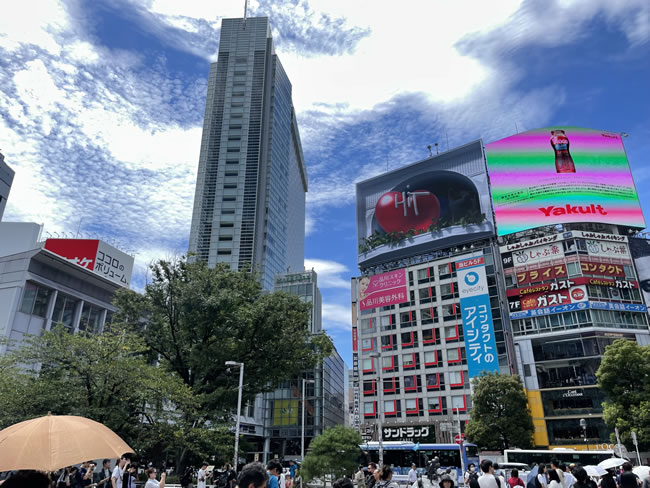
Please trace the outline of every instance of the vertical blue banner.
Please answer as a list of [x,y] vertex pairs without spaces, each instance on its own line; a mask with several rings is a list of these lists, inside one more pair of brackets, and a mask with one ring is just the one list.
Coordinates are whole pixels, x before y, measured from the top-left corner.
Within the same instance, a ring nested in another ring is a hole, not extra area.
[[482,372],[499,372],[498,357],[486,275],[484,258],[481,256],[456,262],[462,318],[468,370],[470,378],[478,377]]

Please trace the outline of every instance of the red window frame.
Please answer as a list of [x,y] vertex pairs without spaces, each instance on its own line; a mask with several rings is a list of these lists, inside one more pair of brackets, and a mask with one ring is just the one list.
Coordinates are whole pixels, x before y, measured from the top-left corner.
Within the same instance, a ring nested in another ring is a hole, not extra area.
[[364,410],[364,417],[374,417],[376,416],[377,408],[376,408],[377,406],[375,401],[372,402],[373,408],[373,412],[371,413],[366,413]]
[[427,380],[427,389],[435,390],[436,389],[440,389],[440,374],[438,373],[430,373],[426,375],[429,376],[430,374],[434,374],[436,375],[437,383],[433,385],[429,385]]
[[384,337],[388,337],[390,338],[390,342],[389,345],[384,345],[382,342],[381,349],[383,350],[388,349],[392,350],[395,346],[394,341],[394,334],[391,334],[387,336],[381,336],[383,340]]
[[408,410],[406,407],[406,401],[407,403],[409,399],[405,400],[405,410],[406,414],[419,414],[419,399],[415,399],[414,398],[416,407],[415,410]]
[[[448,342],[446,341],[458,340],[459,338],[459,334],[458,325],[457,323],[452,325],[455,327],[456,334],[455,337],[448,337],[450,338],[445,337],[445,341]],[[451,323],[450,325],[445,325],[445,330],[447,327],[451,327]]]
[[[439,403],[439,408],[437,409],[430,409],[429,407],[428,412],[431,413],[442,413],[443,409],[442,401],[442,397],[440,396],[438,397]],[[434,398],[436,397],[431,397]]]
[[433,338],[431,339],[424,339],[424,333],[423,335],[423,344],[427,344],[436,343],[437,341],[436,331],[435,328],[430,328],[432,329],[425,329],[422,331],[424,332],[424,330],[431,330]]
[[410,330],[412,331],[405,332],[401,334],[410,333],[410,342],[402,342],[402,346],[414,346],[414,331]]
[[372,365],[370,369],[363,369],[362,371],[363,373],[372,372],[375,370],[374,363],[374,358],[371,357],[371,365]]
[[[384,378],[382,388],[383,386],[383,392],[386,393],[396,393],[397,388],[396,385],[396,378],[394,377],[392,378]],[[389,389],[386,388],[385,383],[386,380],[391,380],[393,386]]]
[[462,369],[460,372],[460,383],[450,383],[449,387],[454,387],[463,386],[464,384],[464,375]]
[[363,394],[366,395],[374,395],[376,392],[376,380],[372,379],[374,380],[370,380],[372,383],[372,389],[370,390],[365,390],[365,380],[364,383],[364,389]]
[[452,412],[456,411],[465,412],[467,411],[467,407],[466,396],[465,394],[462,395],[463,399],[463,406],[462,410],[461,408],[452,407]]
[[395,368],[395,356],[393,355],[394,356],[390,356],[391,362],[391,366],[387,367],[383,367],[382,365],[382,371],[391,370]]
[[384,411],[384,415],[395,415],[397,414],[396,401],[395,399],[391,400],[384,400],[384,408],[385,406],[385,402],[392,401],[393,403],[393,410],[391,411],[386,410]]
[[417,353],[411,353],[412,355],[413,364],[411,365],[409,365],[403,364],[403,368],[406,369],[415,369],[417,366],[417,362],[415,358],[415,354]]
[[[458,351],[458,359],[456,360],[449,360],[448,358],[448,364],[454,364],[461,363],[462,361],[462,357],[461,348],[460,345],[457,349]],[[450,350],[454,349],[452,348],[453,349],[448,349]]]
[[414,381],[413,382],[414,386],[410,387],[406,387],[406,381],[407,376],[404,377],[404,390],[407,391],[417,391],[418,385],[417,378],[418,380],[418,375],[408,375],[408,377],[412,377]]
[[[439,358],[438,354],[439,352],[438,350],[434,350],[435,358],[435,362],[431,363],[432,362],[425,362],[424,365],[427,366],[437,366],[439,362]],[[429,352],[431,351],[426,351]]]
[[[367,339],[362,339],[362,352],[373,351],[374,349],[374,338],[365,338]],[[370,340],[370,348],[363,348],[363,341],[366,340]]]

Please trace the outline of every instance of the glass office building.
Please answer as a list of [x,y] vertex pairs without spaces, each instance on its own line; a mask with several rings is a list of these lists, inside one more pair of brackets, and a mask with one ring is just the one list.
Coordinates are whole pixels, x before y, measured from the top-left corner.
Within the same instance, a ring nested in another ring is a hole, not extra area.
[[224,19],[222,23],[218,59],[210,68],[206,106],[189,246],[192,254],[212,266],[218,263],[228,263],[233,270],[252,266],[260,270],[263,288],[272,289],[275,274],[303,269],[305,229],[305,195],[308,185],[307,176],[292,98],[292,86],[274,49],[268,18]]

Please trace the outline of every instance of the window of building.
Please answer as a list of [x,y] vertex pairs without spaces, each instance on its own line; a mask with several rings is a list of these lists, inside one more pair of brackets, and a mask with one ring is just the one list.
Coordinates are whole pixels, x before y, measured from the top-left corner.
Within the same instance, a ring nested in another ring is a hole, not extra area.
[[220,227],[223,228],[230,228],[234,227],[234,223],[232,222],[220,222]]
[[234,196],[223,196],[222,199],[223,202],[232,202],[236,201],[236,197]]
[[24,313],[33,315],[45,318],[47,313],[47,309],[51,293],[50,289],[28,282],[25,285],[20,311]]
[[219,249],[217,252],[218,255],[231,255],[231,250],[227,249]]
[[376,385],[375,380],[364,380],[363,383],[363,394],[366,395],[373,395],[376,393],[375,386]]
[[423,344],[435,344],[437,343],[437,339],[434,327],[430,329],[422,329],[422,340]]
[[396,400],[385,400],[384,403],[384,415],[395,415],[396,413]]
[[575,276],[579,276],[581,273],[580,264],[577,262],[571,262],[567,263],[567,268],[568,276],[572,277]]
[[436,296],[435,287],[430,286],[421,288],[418,289],[418,295],[420,303],[428,303],[432,302],[436,300]]
[[361,340],[362,351],[364,352],[373,351],[375,350],[375,338],[365,338]]
[[65,328],[71,331],[73,328],[74,315],[78,301],[78,299],[59,293],[58,292],[53,312],[52,319],[52,324],[55,325],[59,323],[63,324]]
[[374,372],[374,363],[373,358],[364,358],[362,361],[362,369],[363,373]]
[[394,330],[396,327],[395,318],[395,314],[390,314],[392,315],[384,315],[380,316],[380,320],[381,328],[382,331]]
[[223,235],[219,236],[219,241],[223,241],[221,242],[227,241],[231,241],[233,240],[233,236],[231,235]]
[[413,348],[418,346],[418,335],[417,331],[409,331],[401,334],[401,344],[403,349],[409,348]]
[[459,340],[459,329],[457,324],[453,324],[455,325],[445,326],[444,328],[445,334],[445,338],[446,342],[453,342]]
[[434,414],[436,413],[440,414],[443,410],[442,401],[441,397],[437,396],[433,397],[431,397],[427,398],[428,410],[430,414]]
[[444,388],[444,379],[443,381],[444,375],[441,373],[431,373],[426,375],[426,388],[429,390],[439,390]]
[[97,333],[100,331],[102,311],[104,310],[85,301],[82,310],[79,325],[79,331],[86,331],[92,333]]
[[460,395],[456,396],[452,396],[451,399],[451,405],[452,411],[466,411],[467,408],[465,395]]
[[456,286],[453,282],[448,283],[440,284],[441,296],[441,300],[446,300],[458,297],[458,292]]
[[390,335],[386,335],[381,337],[381,347],[382,351],[389,351],[397,349],[397,340],[396,335],[392,334]]
[[438,266],[439,279],[443,279],[450,278],[450,277],[455,276],[455,264],[453,263],[448,263],[446,264],[442,264]]
[[416,319],[416,315],[415,311],[408,311],[404,312],[400,312],[400,326],[403,327],[409,327],[415,325]]
[[438,308],[431,307],[420,309],[420,314],[422,326],[423,325],[433,324],[437,316],[436,312]]
[[371,318],[366,318],[361,320],[361,329],[364,330],[369,330],[374,328],[373,325],[373,319]]
[[235,165],[239,164],[239,160],[227,160],[226,163],[228,165]]
[[383,378],[383,394],[400,394],[400,385],[399,378],[394,377],[392,378]]
[[221,211],[222,215],[231,215],[235,213],[235,209],[231,209],[223,208]]
[[255,415],[255,404],[252,402],[248,402],[247,405],[246,409],[247,413],[246,415],[249,417],[254,417]]
[[237,184],[234,184],[230,183],[228,184],[224,184],[224,189],[235,189],[237,188]]
[[437,367],[441,365],[440,355],[438,351],[434,350],[435,351],[424,351],[424,363],[426,367]]
[[462,388],[464,385],[464,379],[463,372],[461,371],[452,371],[450,372],[449,373],[449,386],[452,388],[458,388],[458,387]]
[[402,355],[402,364],[404,369],[416,369],[419,365],[419,353],[408,353]]
[[364,416],[374,416],[375,414],[375,402],[364,402]]
[[458,348],[448,349],[447,352],[447,361],[448,363],[452,363],[461,362],[462,359],[461,354],[461,349],[459,346]]
[[382,370],[386,372],[391,372],[398,371],[399,367],[397,356],[382,356]]
[[421,404],[421,399],[406,399],[405,404],[406,416],[419,416],[422,414],[421,409],[422,411]]

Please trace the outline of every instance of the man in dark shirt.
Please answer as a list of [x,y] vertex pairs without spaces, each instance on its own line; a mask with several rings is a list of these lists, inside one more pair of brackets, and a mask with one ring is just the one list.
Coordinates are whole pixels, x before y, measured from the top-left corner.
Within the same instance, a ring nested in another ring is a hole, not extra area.
[[619,484],[620,488],[638,488],[639,484],[639,479],[637,475],[633,473],[633,468],[631,463],[627,462],[622,465],[623,472],[620,476],[620,482]]

